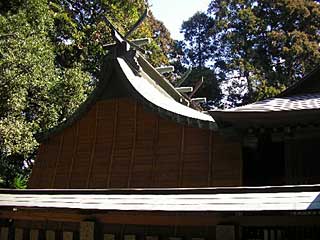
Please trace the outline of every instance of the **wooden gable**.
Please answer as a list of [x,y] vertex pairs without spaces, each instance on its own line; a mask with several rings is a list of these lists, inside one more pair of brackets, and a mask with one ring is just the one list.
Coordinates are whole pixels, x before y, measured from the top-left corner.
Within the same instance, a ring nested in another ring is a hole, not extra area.
[[129,188],[152,187],[196,187],[219,186],[241,186],[241,148],[239,143],[226,141],[215,129],[215,123],[211,116],[188,107],[186,99],[173,88],[142,56],[138,55],[136,61],[126,55],[110,59],[106,62],[101,83],[96,90],[71,118],[67,120],[64,124],[43,137],[29,183],[29,188]]

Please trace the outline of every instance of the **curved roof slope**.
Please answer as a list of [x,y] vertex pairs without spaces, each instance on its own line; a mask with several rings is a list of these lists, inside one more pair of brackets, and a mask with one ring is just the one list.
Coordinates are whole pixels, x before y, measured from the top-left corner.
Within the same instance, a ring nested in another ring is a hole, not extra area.
[[[167,89],[165,89],[158,83],[148,75],[148,73],[141,69],[141,75],[135,75],[130,67],[123,58],[116,58],[120,68],[119,75],[122,75],[126,78],[125,81],[130,84],[131,90],[133,95],[137,95],[143,102],[145,104],[162,115],[174,120],[178,122],[183,122],[198,126],[199,127],[206,127],[210,128],[213,127],[212,123],[214,122],[213,118],[209,115],[193,109],[179,102],[186,101],[181,94],[175,94],[173,97],[168,91],[169,85],[167,85]],[[175,90],[172,86],[172,91]],[[180,99],[174,99],[178,97]]]
[[75,113],[58,126],[38,136],[40,141],[61,130],[70,125],[90,109],[96,101],[114,98],[125,97],[132,97],[136,99],[147,108],[166,118],[173,120],[181,124],[186,124],[194,127],[216,129],[216,124],[213,118],[209,115],[189,107],[189,101],[176,90],[165,78],[142,57],[142,55],[133,50],[121,51],[115,45],[115,49],[107,56],[100,74],[100,82],[93,92],[83,104],[79,107]]

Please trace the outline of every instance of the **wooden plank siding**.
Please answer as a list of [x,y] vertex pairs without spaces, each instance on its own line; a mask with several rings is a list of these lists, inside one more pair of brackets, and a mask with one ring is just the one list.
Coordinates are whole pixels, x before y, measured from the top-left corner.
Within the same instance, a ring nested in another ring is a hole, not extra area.
[[52,136],[45,142],[41,144],[28,188],[116,188],[165,187],[196,187],[219,186],[241,186],[241,143],[226,141],[216,132],[206,129],[195,128],[178,124],[174,122],[160,117],[155,113],[149,112],[135,100],[127,98],[116,99],[99,101],[79,120],[61,132]]

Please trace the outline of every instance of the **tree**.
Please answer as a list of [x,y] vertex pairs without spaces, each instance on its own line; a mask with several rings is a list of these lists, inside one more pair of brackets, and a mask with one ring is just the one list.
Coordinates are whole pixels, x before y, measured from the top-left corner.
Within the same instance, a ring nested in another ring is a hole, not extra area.
[[184,21],[181,27],[181,31],[184,36],[184,50],[187,57],[188,63],[194,67],[201,68],[205,67],[206,63],[210,60],[211,56],[210,56],[214,48],[214,44],[210,43],[212,42],[210,31],[214,28],[214,22],[212,18],[201,12],[198,12],[186,21]]
[[[184,21],[181,27],[181,31],[184,36],[184,42],[176,42],[175,48],[177,53],[182,52],[184,53],[184,57],[179,59],[187,65],[193,68],[191,73],[185,83],[188,85],[193,85],[203,77],[204,82],[203,85],[196,95],[199,97],[206,97],[210,100],[210,104],[216,106],[220,105],[221,95],[220,83],[217,80],[215,72],[208,67],[209,62],[211,58],[211,55],[215,48],[214,44],[211,42],[214,40],[210,31],[215,28],[213,19],[204,13],[198,12],[186,21]],[[181,65],[178,60],[174,63],[181,69]]]
[[[38,144],[34,136],[55,126],[70,116],[91,91],[96,82],[102,60],[106,53],[105,44],[112,42],[110,29],[103,18],[105,15],[125,35],[140,16],[145,8],[144,0],[109,1],[59,0],[48,1],[44,0],[15,0],[0,2],[0,92],[0,187],[22,187],[32,166]],[[156,30],[170,39],[165,27],[153,19],[156,25],[152,25],[150,19],[140,26],[138,30],[133,33],[132,38],[141,37],[152,37]],[[165,39],[160,38],[153,41],[149,48],[156,51],[159,57],[152,60],[158,65],[167,60],[166,55],[157,44],[164,43]]]
[[170,59],[170,54],[172,51],[174,44],[174,42],[170,35],[170,33],[163,23],[155,18],[152,13],[150,11],[149,16],[147,22],[150,27],[152,32],[152,36],[153,40],[151,44],[148,49],[152,54],[149,56],[149,60],[152,62],[154,66],[159,66],[168,64]]
[[319,33],[320,27],[320,5],[316,1],[310,0],[303,1],[293,0],[270,1],[266,0],[259,1],[251,0],[236,0],[222,1],[214,0],[210,3],[208,12],[217,24],[212,31],[215,44],[219,43],[217,50],[212,53],[212,61],[215,62],[215,68],[225,74],[224,76],[228,81],[227,86],[237,85],[241,91],[246,90],[246,95],[237,94],[244,102],[249,102],[263,98],[274,96],[283,89],[291,85],[320,63],[320,53],[319,49],[320,37]]
[[[122,1],[108,0],[99,1],[91,0],[51,0],[50,5],[55,14],[54,17],[56,28],[53,38],[55,42],[58,63],[64,66],[69,66],[75,63],[81,63],[85,68],[84,70],[90,72],[94,78],[97,76],[104,56],[106,52],[105,45],[113,42],[110,29],[104,18],[107,17],[110,21],[121,33],[125,35],[139,18],[145,9],[146,5],[144,0],[126,0]],[[169,33],[162,23],[156,20],[150,12],[149,16],[129,38],[143,38],[147,37],[153,40],[146,49],[151,51],[152,55],[148,56],[150,61],[155,65],[159,65],[168,63],[167,52],[171,39]],[[159,33],[161,37],[153,39],[154,33]]]
[[[86,95],[83,90],[90,80],[89,75],[81,70],[78,65],[68,69],[55,67],[55,60],[54,47],[49,38],[49,33],[54,30],[53,20],[50,16],[47,2],[40,0],[28,0],[11,5],[0,17],[0,77],[0,137],[0,179],[4,187],[12,187],[22,176],[26,176],[32,165],[33,158],[38,145],[34,135],[56,125],[62,119],[71,113],[79,103],[83,101]],[[58,90],[62,96],[77,87],[76,95],[68,95],[68,101],[58,102],[55,94]]]

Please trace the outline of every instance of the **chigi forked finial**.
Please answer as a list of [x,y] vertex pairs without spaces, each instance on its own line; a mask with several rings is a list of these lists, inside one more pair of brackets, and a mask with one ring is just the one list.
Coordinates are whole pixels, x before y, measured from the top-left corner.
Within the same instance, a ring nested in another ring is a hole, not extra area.
[[[146,8],[141,16],[129,30],[125,35],[122,35],[106,16],[103,16],[103,18],[112,31],[112,36],[117,46],[121,46],[121,48],[120,52],[125,52],[129,51],[130,47],[134,47],[133,48],[142,52],[145,53],[145,50],[140,47],[141,46],[150,43],[150,39],[145,38],[141,39],[132,40],[128,40],[128,38],[142,23],[146,18],[148,15],[149,10],[148,5],[147,3],[145,4]],[[116,45],[114,44],[109,44],[104,46],[109,47]]]

